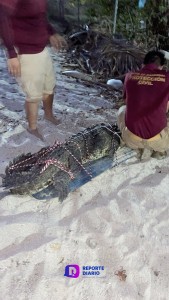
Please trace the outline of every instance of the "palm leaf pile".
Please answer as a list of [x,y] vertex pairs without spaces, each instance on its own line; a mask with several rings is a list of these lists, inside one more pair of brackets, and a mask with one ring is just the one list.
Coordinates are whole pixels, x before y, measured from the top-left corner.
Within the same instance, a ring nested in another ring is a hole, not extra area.
[[68,56],[71,61],[75,62],[82,71],[86,73],[96,75],[94,76],[104,82],[111,78],[116,78],[123,77],[127,72],[132,71],[137,71],[141,66],[145,52],[145,51],[133,45],[124,39],[114,39],[110,36],[97,32],[89,30],[85,30],[72,34],[69,38],[69,54]]

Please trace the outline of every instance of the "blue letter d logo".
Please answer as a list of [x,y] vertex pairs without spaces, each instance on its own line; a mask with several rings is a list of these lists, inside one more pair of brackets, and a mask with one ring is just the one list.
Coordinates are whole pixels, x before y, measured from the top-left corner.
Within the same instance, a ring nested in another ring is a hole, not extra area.
[[65,268],[65,272],[64,276],[72,278],[76,278],[79,277],[80,271],[80,269],[78,265],[67,265]]

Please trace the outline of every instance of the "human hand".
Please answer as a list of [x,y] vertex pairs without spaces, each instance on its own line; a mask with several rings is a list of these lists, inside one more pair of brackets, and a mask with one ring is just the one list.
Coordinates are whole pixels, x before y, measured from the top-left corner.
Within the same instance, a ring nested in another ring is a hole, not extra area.
[[51,35],[49,39],[51,46],[55,48],[57,50],[62,50],[63,48],[67,48],[67,44],[66,40],[62,36],[58,34],[53,34],[55,35]]
[[16,56],[15,58],[12,58],[8,59],[7,63],[8,65],[8,70],[11,75],[16,77],[20,77],[21,75],[21,68],[19,60]]

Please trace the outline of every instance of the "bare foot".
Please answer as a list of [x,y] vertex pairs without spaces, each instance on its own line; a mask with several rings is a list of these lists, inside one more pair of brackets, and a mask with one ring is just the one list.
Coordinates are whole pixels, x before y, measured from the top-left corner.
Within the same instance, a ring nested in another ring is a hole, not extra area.
[[35,136],[41,140],[44,141],[44,138],[43,137],[39,132],[37,128],[36,129],[32,129],[28,128],[27,131],[31,134]]
[[150,155],[154,158],[158,159],[158,160],[166,158],[167,154],[167,152],[165,151],[161,152],[157,151],[153,151],[152,155]]
[[44,120],[45,119],[54,124],[54,125],[58,125],[61,124],[61,120],[56,118],[53,116],[44,116]]

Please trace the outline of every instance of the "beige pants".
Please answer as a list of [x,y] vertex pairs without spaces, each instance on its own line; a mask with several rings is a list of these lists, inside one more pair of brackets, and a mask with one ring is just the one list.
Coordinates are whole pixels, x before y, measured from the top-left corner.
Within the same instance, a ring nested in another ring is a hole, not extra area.
[[20,86],[21,86],[23,90],[26,95],[27,101],[32,102],[42,100],[43,96],[53,94],[55,86],[55,76],[53,67],[53,63],[48,50],[46,47],[41,53],[33,54],[27,54],[19,55],[18,57],[20,61],[21,67],[21,77],[17,79]]
[[125,116],[126,106],[124,105],[119,109],[117,117],[117,123],[120,130],[122,134],[122,139],[126,145],[130,148],[137,150],[138,149],[147,149],[156,151],[163,152],[169,149],[169,125],[164,129],[156,136],[150,139],[143,139],[135,135],[128,130],[125,124]]

